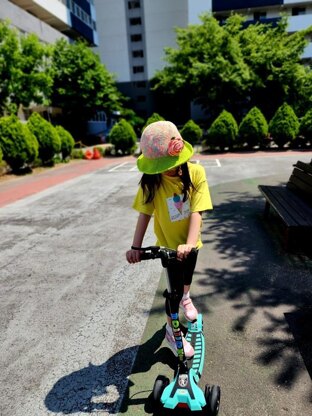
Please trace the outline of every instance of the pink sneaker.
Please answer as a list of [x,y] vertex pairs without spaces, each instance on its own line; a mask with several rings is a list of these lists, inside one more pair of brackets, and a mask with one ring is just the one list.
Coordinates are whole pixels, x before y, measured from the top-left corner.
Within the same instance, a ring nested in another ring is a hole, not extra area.
[[198,312],[193,303],[190,297],[186,299],[182,299],[180,303],[180,307],[183,309],[184,315],[187,320],[191,322],[193,322],[197,320]]
[[[194,349],[192,346],[183,336],[182,339],[184,351],[186,359],[191,359],[194,355]],[[171,335],[167,330],[166,333],[165,338],[169,346],[173,352],[176,357],[177,355],[177,349],[174,337],[175,336]]]

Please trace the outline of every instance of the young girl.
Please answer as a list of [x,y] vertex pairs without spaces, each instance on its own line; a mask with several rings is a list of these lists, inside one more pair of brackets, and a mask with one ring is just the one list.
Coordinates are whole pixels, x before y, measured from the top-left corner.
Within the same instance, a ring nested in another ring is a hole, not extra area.
[[[179,303],[187,320],[195,322],[198,313],[190,297],[190,288],[196,263],[198,250],[202,245],[200,233],[202,221],[202,212],[212,208],[211,200],[204,168],[200,165],[187,162],[193,154],[193,148],[189,143],[183,140],[176,126],[168,121],[160,121],[149,124],[143,131],[140,144],[142,153],[137,161],[138,169],[143,173],[138,191],[134,201],[133,206],[139,213],[131,249],[126,254],[127,262],[132,263],[140,262],[140,250],[134,249],[142,247],[143,240],[152,215],[154,215],[154,231],[157,238],[156,245],[168,247],[177,251],[177,261],[167,268],[169,281],[175,282]],[[166,340],[176,355],[176,346],[171,326],[170,310],[168,300],[166,299],[166,311],[167,317]],[[194,350],[190,343],[183,338],[183,342],[186,358],[191,358],[194,354]]]

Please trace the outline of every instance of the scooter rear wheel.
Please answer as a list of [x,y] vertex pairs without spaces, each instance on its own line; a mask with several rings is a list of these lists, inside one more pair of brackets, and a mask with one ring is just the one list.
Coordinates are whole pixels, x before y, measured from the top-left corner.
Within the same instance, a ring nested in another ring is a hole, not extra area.
[[155,403],[160,404],[161,402],[161,396],[165,388],[165,387],[169,385],[169,380],[167,377],[160,375],[156,378],[153,389],[153,401],[154,399]]
[[207,412],[208,416],[217,416],[219,411],[221,394],[221,390],[219,386],[215,385],[211,386],[207,384],[205,387],[205,396],[207,407]]

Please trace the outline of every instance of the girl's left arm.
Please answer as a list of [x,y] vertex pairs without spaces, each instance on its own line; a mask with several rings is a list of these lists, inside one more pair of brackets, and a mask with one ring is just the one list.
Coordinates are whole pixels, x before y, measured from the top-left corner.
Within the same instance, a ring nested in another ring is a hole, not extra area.
[[179,245],[177,249],[177,257],[180,259],[186,258],[192,249],[196,247],[200,230],[201,226],[202,219],[202,215],[201,212],[192,212],[190,218],[189,228],[188,233],[186,244]]

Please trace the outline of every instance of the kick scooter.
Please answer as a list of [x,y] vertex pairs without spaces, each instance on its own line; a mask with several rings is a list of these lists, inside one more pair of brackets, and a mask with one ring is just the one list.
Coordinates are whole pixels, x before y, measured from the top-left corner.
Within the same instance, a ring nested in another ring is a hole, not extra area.
[[[221,391],[219,386],[206,384],[204,393],[197,384],[202,374],[204,364],[205,342],[203,334],[203,326],[202,315],[198,313],[198,319],[194,322],[189,322],[185,339],[193,345],[195,353],[190,364],[185,356],[182,339],[182,333],[178,313],[171,313],[172,323],[172,327],[177,349],[177,367],[173,381],[171,383],[167,377],[159,375],[155,381],[152,394],[155,403],[169,409],[183,408],[192,411],[203,411],[209,416],[217,416],[219,411]],[[140,248],[141,252],[141,260],[161,258],[162,266],[166,269],[170,263],[177,262],[177,251],[163,247],[155,246]],[[168,277],[168,288],[165,294],[169,301],[170,311],[173,305],[176,305],[176,298],[177,294]],[[178,309],[173,307],[173,311]]]

